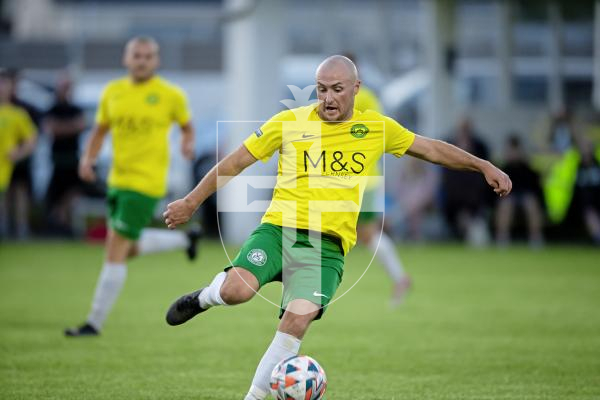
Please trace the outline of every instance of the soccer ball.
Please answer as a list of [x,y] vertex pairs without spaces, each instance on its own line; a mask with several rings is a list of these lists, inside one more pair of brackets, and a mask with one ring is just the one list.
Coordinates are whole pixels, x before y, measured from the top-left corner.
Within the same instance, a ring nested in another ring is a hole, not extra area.
[[322,399],[326,389],[327,381],[325,373],[322,367],[312,358],[308,356],[295,356],[284,360],[277,364],[272,373],[270,381],[271,393],[277,400],[318,400]]

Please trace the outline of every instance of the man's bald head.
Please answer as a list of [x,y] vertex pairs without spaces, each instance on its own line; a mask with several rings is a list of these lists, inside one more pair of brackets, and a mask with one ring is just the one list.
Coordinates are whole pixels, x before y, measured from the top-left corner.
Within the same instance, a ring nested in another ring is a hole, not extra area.
[[159,65],[159,46],[154,38],[143,36],[139,36],[133,38],[128,41],[125,47],[123,62],[133,80],[137,82],[142,82],[151,78],[154,74]]
[[132,38],[126,43],[125,50],[127,52],[131,50],[138,45],[146,46],[150,46],[157,54],[160,48],[158,42],[153,38],[149,36],[137,36]]
[[334,74],[340,77],[348,80],[354,82],[358,80],[358,72],[356,66],[352,60],[347,57],[340,55],[334,55],[325,59],[317,68],[316,72],[317,80],[320,74]]
[[354,105],[354,97],[358,92],[360,86],[360,82],[356,66],[349,58],[339,55],[334,55],[324,60],[318,67],[316,71],[317,96],[320,102],[319,107],[319,116],[326,121],[345,121],[352,118]]

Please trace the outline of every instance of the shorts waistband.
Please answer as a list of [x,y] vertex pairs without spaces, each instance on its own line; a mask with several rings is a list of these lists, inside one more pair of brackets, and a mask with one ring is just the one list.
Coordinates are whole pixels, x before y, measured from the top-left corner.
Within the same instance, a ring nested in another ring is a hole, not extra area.
[[299,228],[294,228],[266,223],[264,224],[275,226],[279,228],[291,231],[296,231],[296,234],[301,234],[309,236],[320,236],[322,241],[323,240],[327,241],[337,246],[341,254],[344,255],[344,253],[341,239],[337,236],[325,233],[307,229]]

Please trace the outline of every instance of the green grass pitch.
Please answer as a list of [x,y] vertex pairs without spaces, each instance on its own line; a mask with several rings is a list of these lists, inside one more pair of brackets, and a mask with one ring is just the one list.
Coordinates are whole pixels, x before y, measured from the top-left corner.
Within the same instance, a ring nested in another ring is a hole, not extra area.
[[[349,294],[330,307],[323,320],[312,325],[300,352],[314,356],[326,369],[329,382],[327,399],[462,399],[600,399],[600,252],[586,247],[558,247],[535,252],[525,249],[470,251],[458,246],[425,246],[399,247],[404,262],[414,279],[414,288],[404,305],[393,311],[388,306],[389,284],[382,269],[375,265]],[[177,252],[142,257],[131,262],[126,286],[100,338],[68,339],[62,336],[62,328],[82,322],[87,313],[102,258],[102,247],[75,243],[4,244],[0,248],[0,399],[241,399],[247,390],[259,359],[272,338],[277,322],[277,308],[258,297],[243,306],[214,309],[180,327],[167,327],[163,314],[174,298],[207,282],[227,261],[219,243],[203,243],[199,260],[192,266]],[[355,249],[348,258],[341,294],[360,276],[369,257],[364,249]],[[264,289],[264,294],[277,303],[282,287],[273,284]]]

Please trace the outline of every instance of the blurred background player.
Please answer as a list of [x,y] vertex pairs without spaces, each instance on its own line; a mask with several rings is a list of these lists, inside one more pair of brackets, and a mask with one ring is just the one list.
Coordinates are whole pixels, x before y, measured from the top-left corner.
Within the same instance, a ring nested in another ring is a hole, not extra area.
[[85,129],[85,121],[83,109],[74,103],[71,98],[72,92],[72,83],[67,75],[62,75],[56,86],[55,93],[55,102],[47,112],[44,120],[45,130],[52,140],[51,153],[51,159],[53,170],[46,193],[45,202],[47,208],[46,216],[51,232],[68,233],[71,222],[71,209],[73,200],[83,192],[84,184],[78,174],[79,154],[79,140]]
[[513,224],[515,209],[521,209],[525,214],[527,226],[529,245],[533,248],[538,248],[542,246],[544,240],[542,231],[543,223],[543,212],[541,204],[541,194],[540,177],[530,166],[528,158],[517,134],[513,134],[507,139],[505,153],[505,161],[503,169],[511,178],[515,187],[510,196],[498,200],[496,211],[496,240],[499,246],[507,246],[510,242],[510,230]]
[[[9,223],[9,213],[7,209],[6,192],[10,184],[15,164],[29,156],[33,152],[36,141],[36,127],[24,108],[18,106],[12,103],[12,96],[14,92],[14,81],[11,75],[5,71],[1,71],[0,74],[0,238],[4,238],[8,235]],[[12,220],[17,228],[20,222],[18,218]]]
[[[32,168],[32,161],[31,152],[25,157],[19,160],[15,165],[7,195],[7,201],[9,214],[14,222],[12,229],[16,238],[22,240],[28,238],[30,235],[32,197],[33,191]],[[36,130],[36,135],[39,131],[42,113],[36,106],[20,98],[17,93],[21,76],[19,70],[15,69],[7,69],[6,76],[10,81],[10,101],[16,106],[21,108],[27,113],[34,125]]]
[[94,165],[107,133],[112,131],[113,163],[108,182],[109,231],[106,241],[106,258],[97,285],[90,313],[84,325],[64,331],[67,336],[86,336],[99,334],[105,320],[118,296],[125,281],[127,272],[126,259],[132,256],[180,248],[186,249],[189,259],[195,258],[198,234],[145,228],[151,221],[158,201],[165,195],[169,158],[168,134],[172,123],[177,123],[182,131],[181,152],[185,158],[192,160],[194,152],[194,134],[186,97],[183,91],[155,74],[159,64],[159,46],[154,39],[147,37],[137,37],[130,40],[125,47],[124,63],[129,73],[127,77],[111,81],[103,91],[96,117],[96,124],[79,165],[79,175],[85,182],[93,182],[96,178]]
[[[406,272],[398,255],[393,240],[382,228],[383,220],[381,213],[367,210],[373,210],[377,202],[384,203],[383,179],[379,165],[375,164],[369,174],[371,178],[368,183],[363,196],[362,210],[359,215],[357,230],[358,241],[366,246],[376,254],[394,285],[391,300],[391,305],[396,306],[400,304],[411,285],[411,280]],[[362,83],[355,97],[354,108],[362,112],[370,110],[382,113],[383,109],[375,92]],[[356,63],[356,58],[351,52],[343,55]]]

